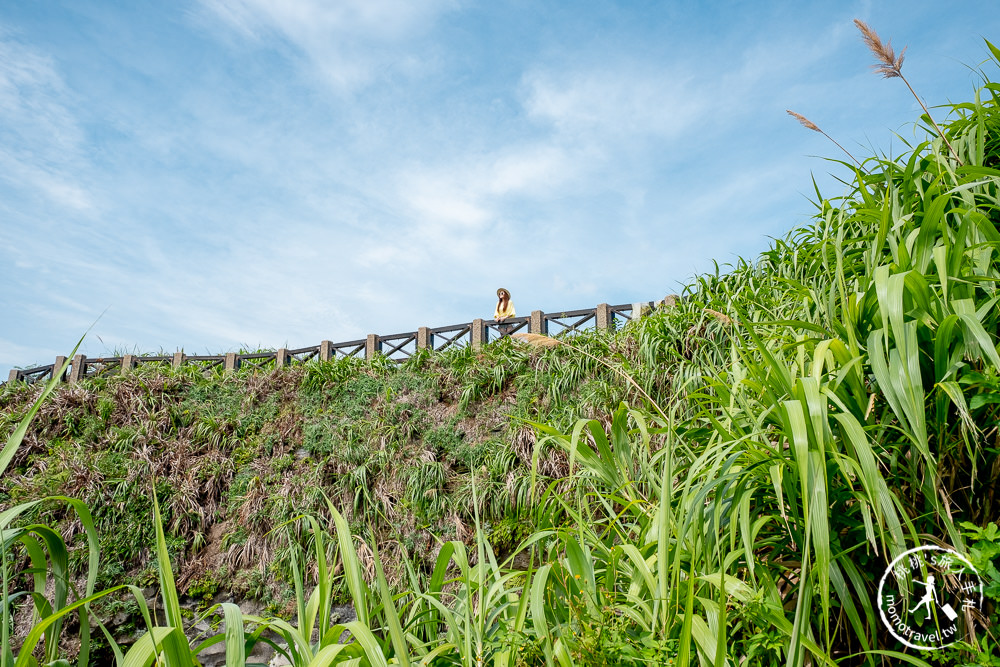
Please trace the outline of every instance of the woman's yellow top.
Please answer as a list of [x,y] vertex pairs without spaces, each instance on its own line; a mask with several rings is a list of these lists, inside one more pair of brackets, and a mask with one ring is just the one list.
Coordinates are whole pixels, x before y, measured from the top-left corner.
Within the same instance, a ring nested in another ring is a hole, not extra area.
[[506,319],[516,316],[515,309],[513,302],[508,299],[505,305],[502,300],[498,300],[498,303],[494,313],[494,319]]

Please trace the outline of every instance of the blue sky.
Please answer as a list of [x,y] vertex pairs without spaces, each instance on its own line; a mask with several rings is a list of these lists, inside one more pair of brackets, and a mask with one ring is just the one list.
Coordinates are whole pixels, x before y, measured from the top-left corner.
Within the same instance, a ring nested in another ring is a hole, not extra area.
[[180,0],[145,3],[7,0],[0,10],[0,370],[51,362],[94,324],[82,350],[91,357],[120,351],[216,353],[247,347],[298,347],[490,317],[497,286],[509,287],[520,314],[662,298],[697,273],[756,252],[810,216],[813,175],[830,197],[842,190],[828,174],[844,172],[822,157],[841,158],[836,147],[786,116],[785,108],[801,112],[856,154],[898,151],[919,109],[901,81],[878,78],[851,19],[862,18],[898,49],[908,46],[903,70],[930,106],[969,99],[978,80],[972,69],[988,57],[982,38],[1000,43],[1000,16],[994,0],[878,2],[585,2],[414,0]]

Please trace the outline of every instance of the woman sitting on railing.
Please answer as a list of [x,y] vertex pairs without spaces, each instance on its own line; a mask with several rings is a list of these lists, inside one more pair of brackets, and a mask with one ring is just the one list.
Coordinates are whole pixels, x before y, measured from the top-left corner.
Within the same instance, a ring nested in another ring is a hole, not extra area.
[[494,319],[497,324],[502,324],[507,319],[516,316],[514,305],[511,300],[511,296],[508,290],[504,288],[497,289],[498,302],[494,314]]
[[516,316],[514,305],[511,300],[511,296],[508,290],[500,287],[497,291],[498,300],[494,315],[494,319],[496,322],[501,336],[509,336],[513,326],[504,324],[505,320]]

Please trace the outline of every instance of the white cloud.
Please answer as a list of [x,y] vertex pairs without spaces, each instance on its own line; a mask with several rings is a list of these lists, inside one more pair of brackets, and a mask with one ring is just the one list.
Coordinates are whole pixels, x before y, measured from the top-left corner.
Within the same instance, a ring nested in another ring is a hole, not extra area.
[[66,95],[66,88],[50,59],[25,46],[13,41],[0,41],[0,111],[9,121],[13,120],[24,126],[30,126],[37,132],[48,133],[50,144],[64,148],[73,148],[79,143],[80,133],[70,113],[60,103],[54,103],[52,98]]
[[562,146],[552,142],[539,142],[516,147],[498,148],[486,153],[461,153],[437,165],[412,165],[397,176],[399,195],[404,205],[421,219],[451,229],[471,231],[479,230],[499,218],[499,210],[506,198],[524,196],[548,198],[556,195],[559,188],[579,175],[584,166],[581,150]]
[[536,120],[552,123],[561,133],[592,141],[594,136],[638,139],[651,135],[668,139],[679,135],[693,125],[712,99],[706,91],[695,86],[692,74],[679,72],[645,72],[625,62],[615,66],[596,70],[563,71],[549,70],[534,70],[525,75],[523,83],[526,90],[525,110]]
[[405,69],[413,67],[417,59],[401,47],[402,43],[427,29],[440,13],[456,6],[453,0],[434,0],[422,2],[403,0],[339,0],[332,2],[320,0],[202,0],[202,5],[213,15],[247,38],[264,41],[276,34],[303,52],[336,88],[346,90],[365,84],[375,77],[380,69]]
[[487,222],[490,216],[479,201],[484,193],[475,190],[472,184],[466,181],[464,170],[460,169],[454,171],[439,169],[434,172],[418,168],[411,173],[402,175],[401,195],[405,203],[420,217],[425,220],[432,220],[442,224],[472,229],[478,227]]
[[536,144],[499,155],[485,174],[480,177],[480,188],[494,195],[529,193],[537,196],[543,194],[550,195],[555,188],[577,175],[581,169],[581,165],[574,158],[573,153],[579,153],[574,157],[581,157],[580,150],[551,144]]
[[0,177],[17,186],[28,188],[42,195],[49,201],[61,207],[81,211],[93,210],[94,205],[92,196],[84,187],[74,182],[72,176],[56,166],[52,165],[31,163],[31,156],[20,157],[16,152],[0,145]]
[[83,152],[84,134],[69,107],[72,103],[72,96],[50,59],[37,51],[11,40],[5,40],[0,34],[0,178],[17,188],[33,191],[58,206],[82,211],[94,207],[91,195],[79,181],[78,174],[85,170],[87,163]]
[[[40,346],[36,344],[28,345],[22,345],[0,337],[0,366],[7,367],[22,367],[26,364],[40,364],[51,363],[58,354],[66,354],[66,352],[58,352],[52,349]],[[7,381],[6,373],[0,381]]]

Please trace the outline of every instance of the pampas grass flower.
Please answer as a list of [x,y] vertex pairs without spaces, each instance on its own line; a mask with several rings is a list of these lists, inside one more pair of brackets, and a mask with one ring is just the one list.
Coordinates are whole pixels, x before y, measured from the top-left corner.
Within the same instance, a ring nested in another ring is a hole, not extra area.
[[864,22],[859,19],[854,19],[854,23],[861,33],[863,40],[877,60],[873,66],[874,71],[886,78],[900,78],[906,85],[952,154],[961,166],[962,162],[951,144],[941,129],[931,115],[927,107],[917,94],[908,80],[903,74],[901,68],[903,63],[906,46],[897,57],[889,41],[883,42],[876,32]]

